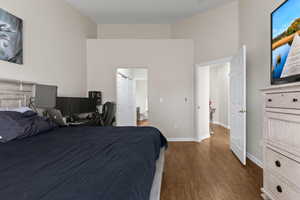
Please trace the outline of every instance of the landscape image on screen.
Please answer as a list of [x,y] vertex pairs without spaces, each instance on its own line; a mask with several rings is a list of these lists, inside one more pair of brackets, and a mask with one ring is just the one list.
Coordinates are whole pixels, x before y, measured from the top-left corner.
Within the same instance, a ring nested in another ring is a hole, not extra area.
[[299,38],[300,30],[300,0],[289,0],[284,4],[272,14],[272,79],[280,79],[290,77],[296,75],[300,75],[300,36]]
[[0,60],[18,64],[23,64],[23,23],[21,19],[15,16],[0,8]]

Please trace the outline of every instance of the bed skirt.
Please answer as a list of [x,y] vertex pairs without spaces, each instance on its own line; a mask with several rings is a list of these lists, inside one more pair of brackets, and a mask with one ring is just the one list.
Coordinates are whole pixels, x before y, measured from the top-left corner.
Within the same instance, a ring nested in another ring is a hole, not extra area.
[[162,182],[164,168],[165,158],[165,148],[162,148],[160,154],[160,156],[156,163],[156,171],[152,187],[150,196],[150,200],[160,200],[160,198]]

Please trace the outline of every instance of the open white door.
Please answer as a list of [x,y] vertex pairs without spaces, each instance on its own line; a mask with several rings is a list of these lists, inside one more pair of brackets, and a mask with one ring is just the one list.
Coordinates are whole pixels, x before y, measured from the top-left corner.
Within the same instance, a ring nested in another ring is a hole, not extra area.
[[230,129],[231,127],[230,134],[230,147],[233,152],[239,159],[243,165],[246,165],[246,46],[243,46],[239,51],[237,55],[233,57],[231,62],[230,83]]
[[116,111],[117,126],[136,126],[136,110],[135,89],[135,82],[130,78],[125,75],[118,73],[117,76],[117,113]]
[[196,105],[196,111],[195,115],[196,119],[196,129],[197,133],[196,133],[198,141],[201,141],[205,139],[210,137],[209,124],[209,102],[210,74],[210,70],[208,66],[197,66],[196,69],[196,85],[195,89]]

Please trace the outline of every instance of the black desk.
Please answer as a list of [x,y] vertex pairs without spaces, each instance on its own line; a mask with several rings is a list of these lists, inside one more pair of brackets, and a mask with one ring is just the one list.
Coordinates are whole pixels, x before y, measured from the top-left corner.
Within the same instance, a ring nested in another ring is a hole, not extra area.
[[68,121],[67,125],[72,127],[81,126],[100,126],[100,124],[97,124],[95,120],[79,120],[81,121],[69,122]]

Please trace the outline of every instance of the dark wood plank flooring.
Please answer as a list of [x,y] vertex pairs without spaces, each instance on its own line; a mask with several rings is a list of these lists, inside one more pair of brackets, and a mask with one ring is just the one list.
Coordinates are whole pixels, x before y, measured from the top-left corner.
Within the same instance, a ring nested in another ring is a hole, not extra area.
[[262,186],[262,169],[258,167],[253,163],[247,159],[247,167],[242,166],[230,150],[229,145],[229,135],[224,128],[215,125],[215,134],[211,138],[199,143],[188,142],[186,143],[170,143],[169,148],[166,154],[166,158],[165,169],[162,186],[161,200],[261,200],[260,193],[260,189]]

